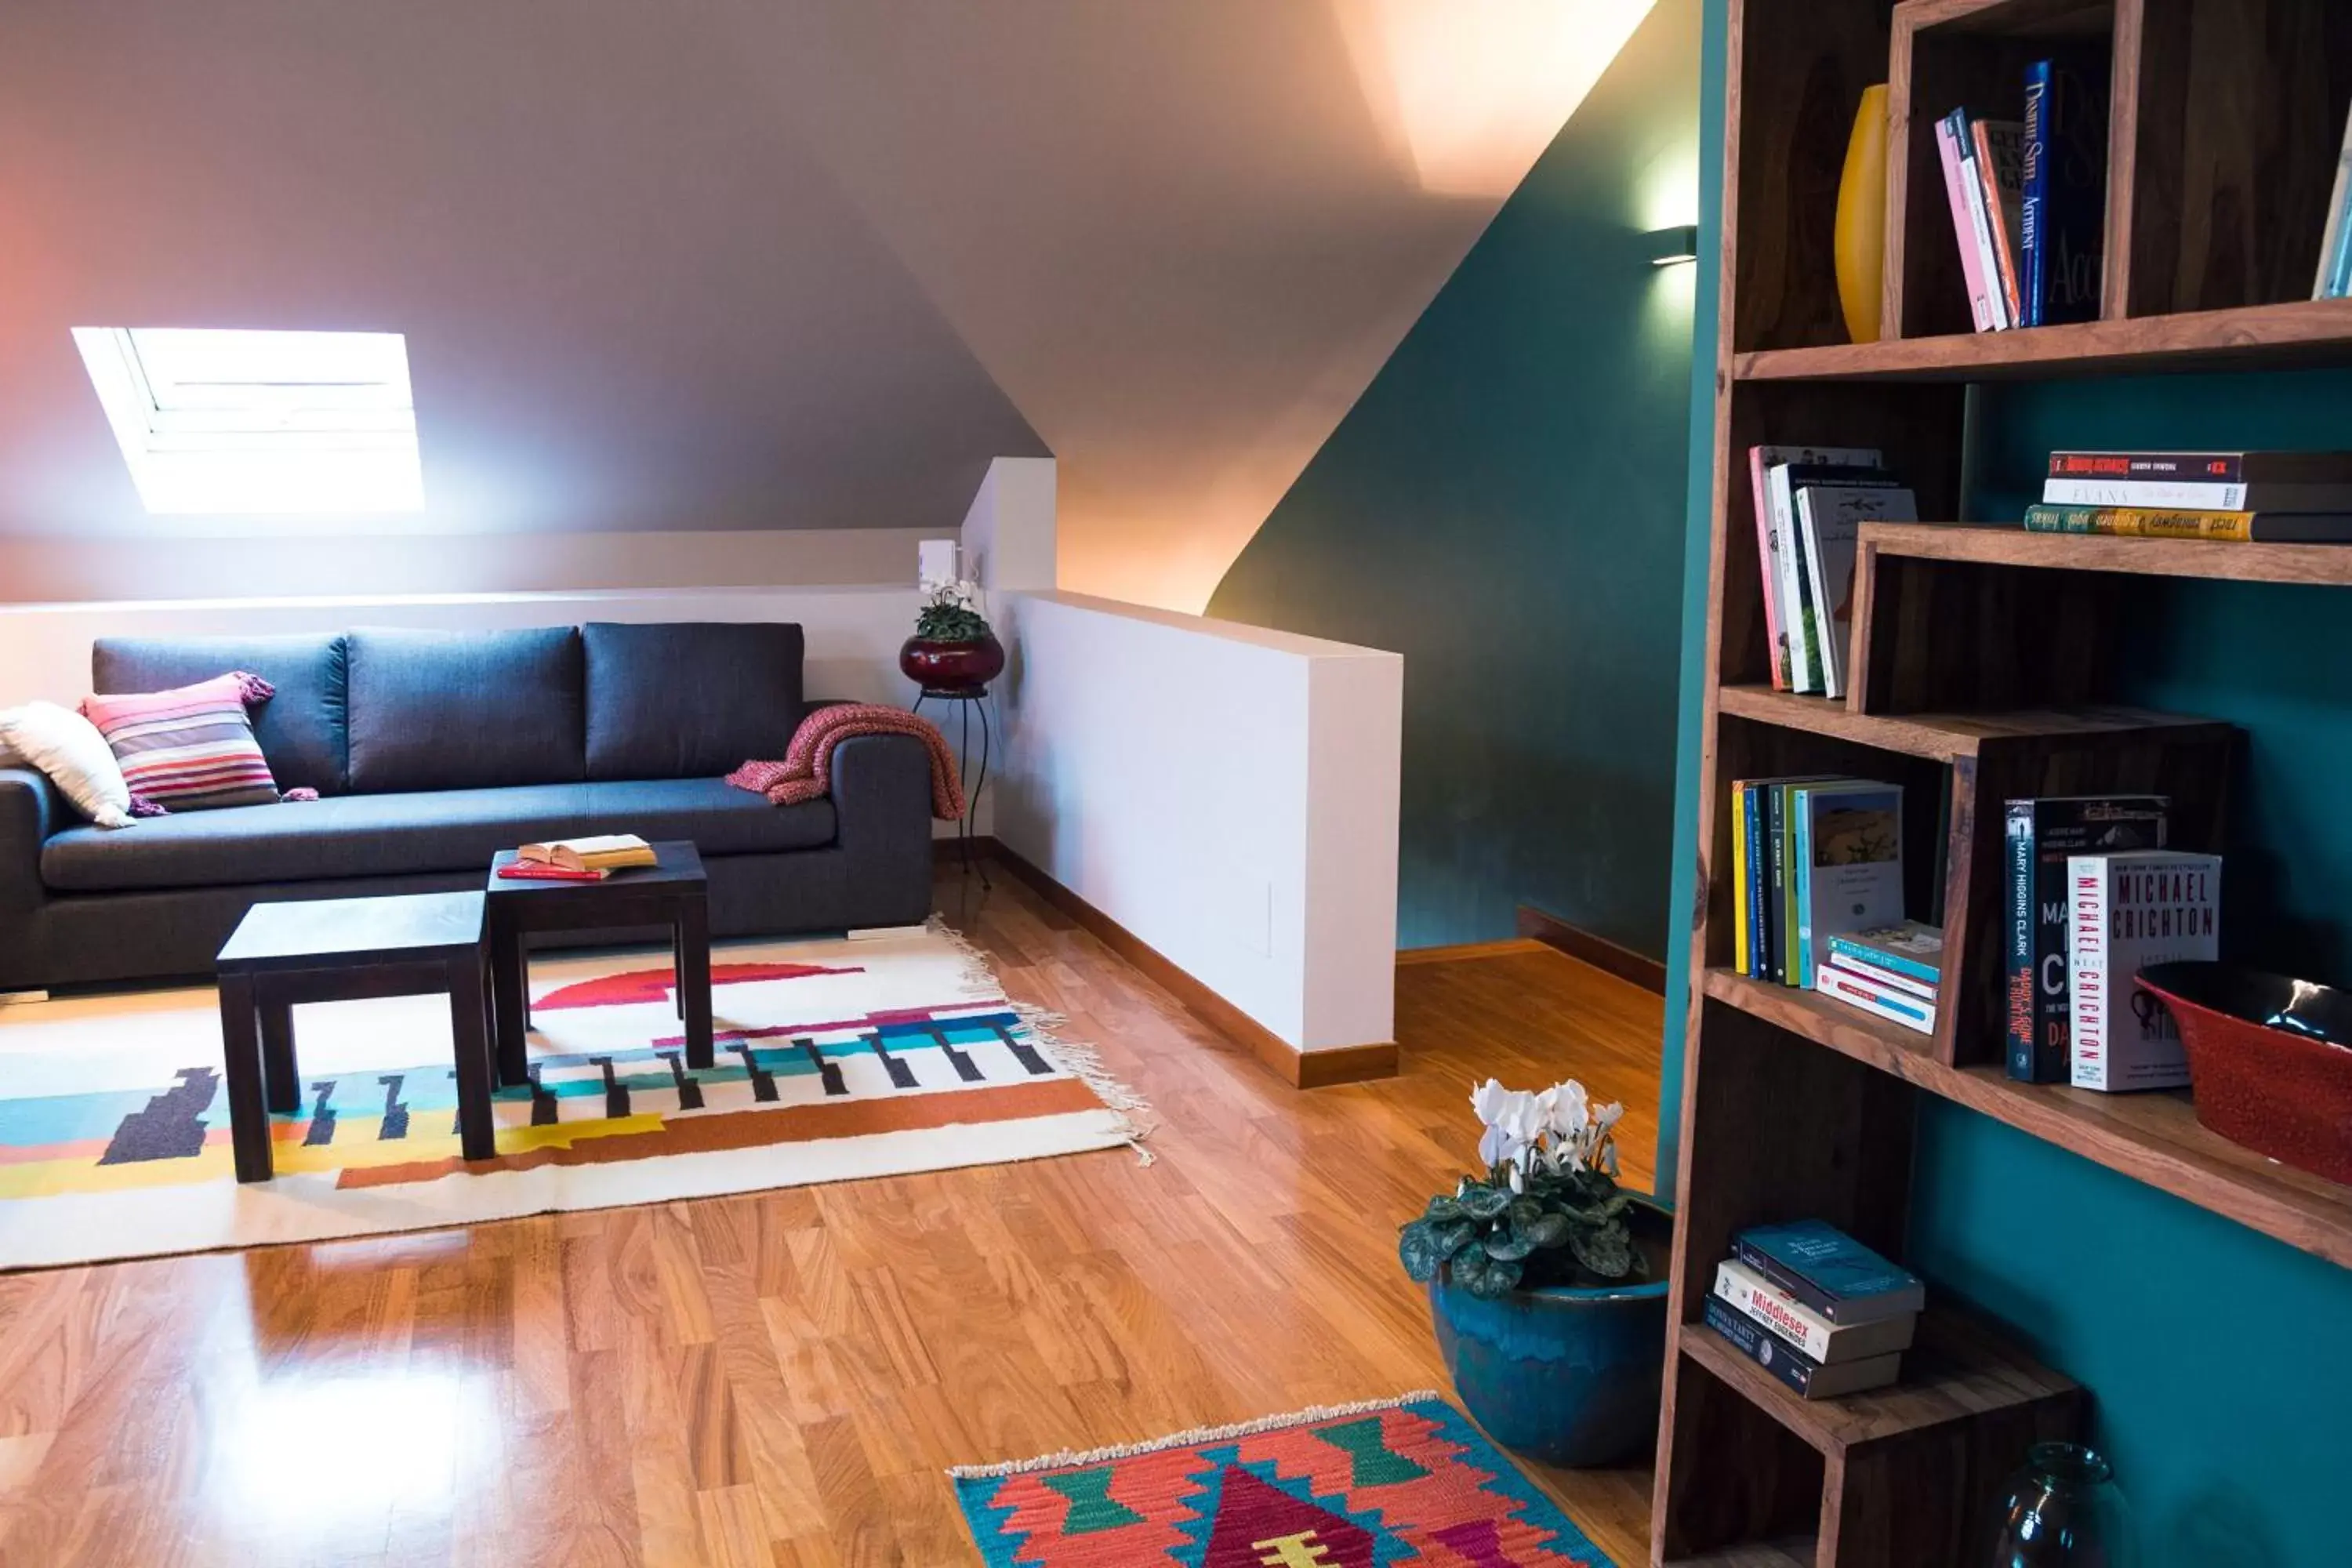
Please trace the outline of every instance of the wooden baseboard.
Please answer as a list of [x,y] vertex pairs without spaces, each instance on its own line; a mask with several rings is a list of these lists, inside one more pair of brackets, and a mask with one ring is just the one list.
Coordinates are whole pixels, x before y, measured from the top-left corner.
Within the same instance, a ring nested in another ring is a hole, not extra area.
[[1517,910],[1517,927],[1522,936],[1555,949],[1660,995],[1665,991],[1665,974],[1664,963],[1563,921],[1539,909],[1522,905]]
[[1281,1039],[1088,901],[1003,845],[991,840],[989,851],[992,863],[1011,873],[1130,965],[1172,994],[1200,1020],[1252,1054],[1295,1088],[1307,1089],[1392,1077],[1398,1071],[1398,1048],[1392,1041],[1303,1052]]
[[1531,938],[1523,937],[1492,942],[1399,949],[1395,961],[1401,965],[1447,963],[1524,954],[1545,950],[1548,944]]
[[[932,840],[934,862],[943,864],[956,862],[961,854],[961,842],[955,836],[935,837]],[[996,858],[1000,852],[997,841],[992,836],[978,835],[969,841],[971,852],[976,859],[982,857]]]

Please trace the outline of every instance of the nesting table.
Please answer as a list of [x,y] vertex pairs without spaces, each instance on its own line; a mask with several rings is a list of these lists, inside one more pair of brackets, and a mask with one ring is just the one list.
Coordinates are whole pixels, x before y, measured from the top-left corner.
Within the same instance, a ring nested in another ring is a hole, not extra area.
[[610,931],[666,926],[671,933],[677,1011],[683,1023],[687,1067],[708,1069],[714,1064],[707,878],[696,847],[690,840],[652,843],[657,865],[616,870],[604,880],[581,882],[500,878],[497,870],[517,858],[511,850],[496,856],[484,896],[495,1019],[497,1076],[508,1087],[528,1079],[526,1038],[530,1025],[527,939],[535,934],[572,931]]
[[491,1111],[491,1057],[486,1002],[485,895],[478,891],[257,904],[247,912],[216,960],[236,1173],[239,1182],[265,1181],[275,1173],[269,1113],[299,1111],[302,1099],[291,1011],[296,1005],[444,992],[450,994],[461,1150],[469,1161],[495,1153]]
[[216,960],[235,1164],[239,1182],[267,1181],[275,1173],[269,1113],[294,1113],[303,1103],[291,1010],[301,1004],[446,992],[450,996],[461,1152],[469,1162],[496,1154],[491,1099],[496,1087],[528,1082],[527,939],[533,934],[667,927],[671,933],[677,1010],[684,1024],[687,1066],[705,1069],[714,1065],[708,884],[696,846],[688,840],[654,843],[657,865],[620,870],[598,882],[499,879],[496,869],[515,858],[511,851],[498,855],[484,890],[257,904],[246,914]]

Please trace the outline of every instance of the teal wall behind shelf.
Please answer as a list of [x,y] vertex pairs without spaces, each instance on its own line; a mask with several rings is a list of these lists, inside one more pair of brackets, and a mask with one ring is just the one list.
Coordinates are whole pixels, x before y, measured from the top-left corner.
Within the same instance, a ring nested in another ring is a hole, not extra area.
[[1405,947],[1510,936],[1517,905],[1531,903],[1643,954],[1665,951],[1686,477],[1694,267],[1655,268],[1643,234],[1696,216],[1700,0],[1662,0],[1230,570],[1210,604],[1210,615],[1393,649],[1406,656],[1399,942]]
[[[1908,1258],[1932,1282],[2005,1320],[2044,1358],[2093,1390],[2097,1439],[2110,1449],[2137,1514],[2143,1568],[2343,1568],[2352,1550],[2352,1274],[1955,1105],[1929,1099],[1919,1125]],[[2125,634],[2121,700],[2231,720],[2249,732],[2236,778],[2224,886],[2226,952],[2315,977],[2352,983],[2352,605],[2338,589],[2144,579]],[[2222,377],[2158,377],[1980,387],[1972,396],[1972,517],[2020,517],[2053,447],[2352,447],[2352,372],[2310,372]],[[1704,644],[1712,381],[1696,374],[1672,907],[1693,902]],[[1703,195],[1711,234],[1719,210],[1726,5],[1708,0],[1706,12]],[[1673,1170],[1689,942],[1677,921],[1670,963],[1662,1171]],[[1711,364],[1713,280],[1703,284],[1698,364]]]
[[[2100,1433],[2137,1509],[2148,1568],[2313,1568],[2352,1563],[2352,1274],[1957,1107],[1936,1102],[1924,1118],[1915,1172],[1912,1260],[1920,1270],[2019,1327],[2045,1357],[2095,1391]],[[2172,711],[2224,717],[2247,731],[2235,775],[2223,879],[2223,955],[2294,974],[2352,984],[2352,916],[2343,893],[2352,868],[2352,616],[2341,589],[2152,578],[2135,581],[2123,633],[2116,700]],[[2016,519],[2034,498],[2053,447],[2341,447],[2352,446],[2352,372],[2145,378],[1980,387],[1973,395],[1970,517]]]

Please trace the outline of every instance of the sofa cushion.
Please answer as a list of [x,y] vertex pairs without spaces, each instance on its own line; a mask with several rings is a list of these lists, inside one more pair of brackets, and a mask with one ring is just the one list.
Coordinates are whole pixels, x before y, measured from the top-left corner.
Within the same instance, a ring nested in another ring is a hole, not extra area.
[[236,669],[257,674],[275,687],[275,696],[251,710],[254,734],[279,788],[311,788],[331,795],[346,790],[346,660],[342,636],[230,637],[194,637],[166,639],[112,637],[96,639],[92,651],[92,691],[101,695],[148,693],[185,686]]
[[803,628],[793,624],[674,623],[644,625],[592,623],[582,627],[586,684],[586,773],[591,780],[661,779],[724,775],[749,759],[782,758],[803,715]]
[[650,839],[690,838],[706,857],[819,847],[835,841],[837,818],[830,800],[780,809],[717,778],[562,784],[341,796],[309,803],[242,807],[142,820],[119,832],[76,826],[48,837],[40,854],[41,879],[52,889],[79,892],[178,888],[480,869],[485,876],[494,853],[533,839],[633,830]]
[[362,629],[347,633],[349,787],[359,792],[449,790],[575,782],[584,777],[582,659],[578,632],[568,626],[492,632]]

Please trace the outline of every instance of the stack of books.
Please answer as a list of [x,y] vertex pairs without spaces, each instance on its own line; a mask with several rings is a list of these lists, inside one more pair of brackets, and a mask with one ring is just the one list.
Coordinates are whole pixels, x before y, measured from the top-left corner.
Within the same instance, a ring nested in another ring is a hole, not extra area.
[[2109,1092],[2184,1087],[2189,1080],[2187,1058],[2168,1011],[2135,992],[2138,970],[2163,962],[2219,957],[2221,858],[2166,849],[2168,801],[2157,795],[2011,799],[2006,807],[2009,921],[2007,958],[2007,1070],[2011,1079]]
[[616,834],[521,845],[517,850],[515,859],[500,868],[498,874],[503,879],[569,881],[596,881],[607,879],[615,869],[658,865],[658,856],[646,840],[634,834]]
[[2029,507],[2024,522],[2028,531],[2252,542],[2352,543],[2352,452],[2290,452],[2053,451],[2041,504]]
[[2107,59],[2086,52],[2036,60],[2024,71],[2022,121],[1988,119],[1958,108],[1937,124],[1937,143],[1973,323],[1979,332],[2094,320],[2099,315],[2105,200]]
[[1902,1352],[1912,1345],[1925,1289],[1919,1279],[1822,1221],[1803,1222],[1750,1227],[1736,1237],[1734,1256],[1720,1262],[1704,1315],[1708,1326],[1805,1399],[1828,1398],[1883,1387],[1898,1381]]
[[1902,786],[1879,781],[1817,775],[1736,781],[1731,784],[1735,964],[1742,974],[1811,990],[1828,962],[1832,938],[1895,924],[1903,919]]
[[1940,928],[1908,920],[1903,921],[1832,936],[1827,942],[1828,960],[1816,973],[1816,988],[1824,994],[1923,1034],[1935,1031],[1944,936]]
[[1867,521],[1916,521],[1915,497],[1885,470],[1877,449],[1761,446],[1749,448],[1750,479],[1765,612],[1775,689],[1839,698],[1846,694],[1853,592],[1858,528]]

